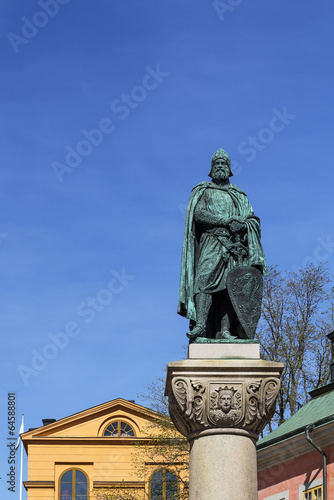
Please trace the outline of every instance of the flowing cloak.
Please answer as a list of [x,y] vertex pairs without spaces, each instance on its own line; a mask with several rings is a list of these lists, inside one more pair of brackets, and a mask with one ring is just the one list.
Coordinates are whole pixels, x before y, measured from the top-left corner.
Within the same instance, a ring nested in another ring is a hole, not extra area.
[[196,268],[198,253],[199,239],[196,233],[196,225],[194,217],[196,206],[206,189],[216,189],[223,190],[229,194],[233,202],[235,209],[235,215],[241,216],[244,220],[247,227],[248,245],[247,265],[257,266],[261,270],[264,275],[267,275],[267,266],[260,239],[261,235],[259,219],[255,216],[246,194],[233,184],[228,184],[224,187],[218,186],[211,182],[204,181],[193,188],[188,205],[186,216],[185,229],[183,244],[178,307],[177,313],[191,320],[196,321],[196,310],[194,301]]

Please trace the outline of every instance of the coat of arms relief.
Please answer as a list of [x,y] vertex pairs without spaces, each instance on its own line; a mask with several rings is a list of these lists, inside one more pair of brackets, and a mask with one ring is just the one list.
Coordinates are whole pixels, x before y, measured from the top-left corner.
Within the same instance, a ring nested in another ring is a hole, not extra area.
[[173,380],[172,387],[173,397],[170,401],[172,418],[177,428],[182,434],[187,435],[204,431],[208,429],[218,429],[239,428],[259,434],[271,417],[274,411],[276,398],[279,388],[279,381],[276,377],[262,378],[250,380],[230,380],[222,381],[193,379],[189,378],[177,377]]

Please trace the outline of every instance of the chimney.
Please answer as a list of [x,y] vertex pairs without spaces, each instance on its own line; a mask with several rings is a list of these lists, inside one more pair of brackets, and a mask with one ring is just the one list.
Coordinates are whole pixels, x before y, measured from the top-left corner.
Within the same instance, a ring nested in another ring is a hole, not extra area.
[[330,366],[331,378],[331,382],[334,382],[334,331],[330,332],[332,333],[327,334],[327,338],[331,341],[332,345],[332,357]]
[[42,419],[43,425],[44,426],[48,425],[52,423],[56,422],[56,419],[52,418],[48,418],[46,419]]

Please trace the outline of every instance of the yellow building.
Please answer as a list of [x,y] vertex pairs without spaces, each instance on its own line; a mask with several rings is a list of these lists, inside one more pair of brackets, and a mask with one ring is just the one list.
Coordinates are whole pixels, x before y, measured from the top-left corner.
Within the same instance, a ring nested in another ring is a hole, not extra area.
[[121,487],[135,492],[136,499],[149,498],[153,500],[165,500],[176,497],[180,486],[173,471],[174,464],[163,462],[145,462],[145,473],[135,468],[132,461],[134,449],[137,443],[151,444],[144,430],[159,420],[159,414],[133,402],[119,398],[59,420],[49,419],[43,420],[43,426],[29,431],[22,434],[22,440],[28,456],[28,480],[23,483],[28,493],[28,500],[87,500],[92,492],[97,492],[104,488],[117,488]]

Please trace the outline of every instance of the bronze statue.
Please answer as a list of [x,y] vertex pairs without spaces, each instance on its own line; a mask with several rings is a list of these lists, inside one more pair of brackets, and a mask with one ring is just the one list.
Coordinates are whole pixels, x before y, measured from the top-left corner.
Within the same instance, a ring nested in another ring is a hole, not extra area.
[[228,180],[233,174],[231,170],[231,161],[227,152],[220,148],[211,158],[210,182],[204,181],[193,188],[187,210],[185,232],[183,245],[178,313],[190,319],[190,330],[187,335],[191,341],[204,341],[204,339],[214,339],[222,341],[230,341],[237,338],[245,339],[254,337],[256,326],[259,318],[262,293],[262,274],[267,274],[267,267],[260,240],[260,220],[255,215],[245,193]]

